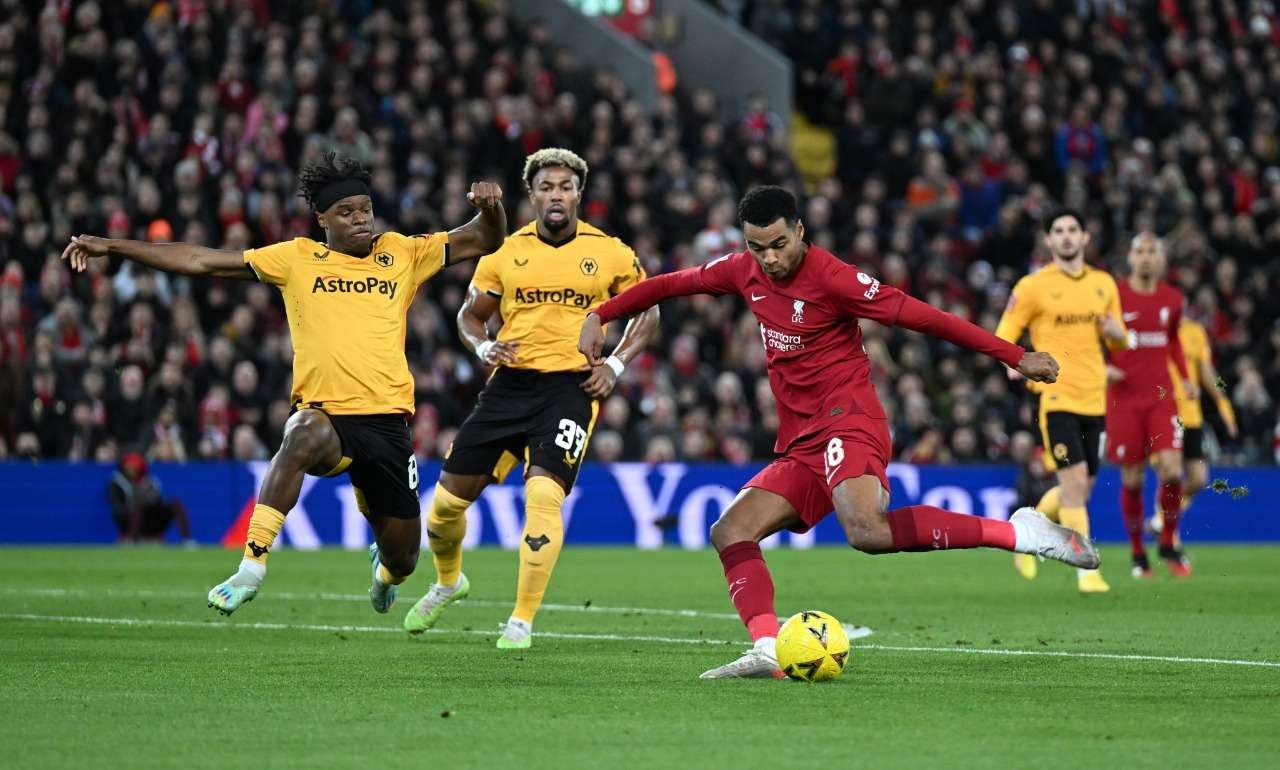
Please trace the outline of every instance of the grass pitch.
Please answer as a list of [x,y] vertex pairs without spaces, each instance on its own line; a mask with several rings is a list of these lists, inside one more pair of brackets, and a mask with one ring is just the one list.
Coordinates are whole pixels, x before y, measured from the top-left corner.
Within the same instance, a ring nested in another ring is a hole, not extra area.
[[448,609],[437,632],[413,640],[398,630],[404,612],[425,589],[430,563],[407,584],[390,616],[374,615],[365,596],[369,570],[363,553],[282,551],[271,558],[271,576],[257,600],[225,619],[205,607],[204,595],[239,559],[232,552],[131,549],[0,550],[0,767],[15,768],[435,767],[439,768],[714,767],[1063,767],[1275,767],[1280,745],[1280,547],[1193,547],[1196,576],[1177,584],[1163,573],[1146,584],[1129,579],[1123,549],[1104,550],[1104,571],[1114,588],[1107,596],[1080,597],[1069,569],[1046,563],[1035,583],[1017,577],[1006,554],[975,552],[870,557],[838,549],[770,552],[781,614],[816,607],[876,632],[856,643],[846,675],[827,685],[766,681],[699,681],[699,672],[734,658],[746,646],[713,553],[570,548],[563,555],[529,652],[501,653],[493,645],[514,593],[515,554],[485,549],[466,556],[473,597]]

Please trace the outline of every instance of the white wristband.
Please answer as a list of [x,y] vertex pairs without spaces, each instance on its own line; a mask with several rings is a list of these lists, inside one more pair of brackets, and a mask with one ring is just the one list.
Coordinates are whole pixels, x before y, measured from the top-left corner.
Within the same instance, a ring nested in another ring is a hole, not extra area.
[[481,360],[486,361],[487,352],[491,349],[495,341],[487,339],[475,347],[475,355]]
[[615,378],[620,377],[625,368],[625,363],[615,355],[611,355],[603,362],[615,373]]

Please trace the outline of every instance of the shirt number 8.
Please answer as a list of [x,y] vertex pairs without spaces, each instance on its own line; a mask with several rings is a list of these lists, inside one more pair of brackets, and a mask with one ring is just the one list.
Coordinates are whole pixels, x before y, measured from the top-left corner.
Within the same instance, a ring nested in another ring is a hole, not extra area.
[[825,457],[827,468],[829,470],[839,467],[843,461],[845,455],[843,447],[843,441],[839,438],[832,438],[827,446]]

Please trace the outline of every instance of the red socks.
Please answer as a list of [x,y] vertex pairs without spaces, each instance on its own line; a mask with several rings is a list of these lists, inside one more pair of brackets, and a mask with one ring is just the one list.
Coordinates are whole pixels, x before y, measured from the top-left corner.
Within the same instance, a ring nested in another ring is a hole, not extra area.
[[1160,494],[1160,507],[1163,513],[1163,526],[1160,536],[1160,547],[1165,548],[1175,548],[1175,536],[1178,532],[1182,502],[1182,485],[1181,480],[1172,480],[1162,484]]
[[763,637],[775,637],[779,629],[774,603],[774,585],[757,542],[744,541],[730,545],[719,552],[728,585],[730,598],[748,630],[753,642]]
[[887,516],[895,551],[920,551],[985,547],[992,547],[1013,551],[1016,543],[1015,529],[1009,522],[947,511],[933,506],[915,505],[888,511]]
[[1146,555],[1143,541],[1143,503],[1142,499],[1143,491],[1141,487],[1134,489],[1121,487],[1121,510],[1123,519],[1129,538],[1133,555],[1138,556]]

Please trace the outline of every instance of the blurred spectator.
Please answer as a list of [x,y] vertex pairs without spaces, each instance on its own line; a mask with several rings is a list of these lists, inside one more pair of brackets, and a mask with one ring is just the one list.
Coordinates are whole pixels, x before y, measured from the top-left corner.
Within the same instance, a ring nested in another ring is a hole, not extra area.
[[130,452],[123,457],[107,488],[107,495],[120,542],[162,541],[170,527],[176,523],[181,540],[185,543],[194,543],[184,503],[177,499],[164,499],[159,481],[150,474],[146,461],[140,453]]
[[[1206,323],[1225,385],[1241,412],[1241,435],[1214,461],[1273,462],[1280,391],[1280,307],[1273,300],[1280,248],[1280,65],[1273,14],[1254,3],[1011,3],[910,4],[853,0],[722,0],[718,5],[794,62],[796,103],[814,131],[830,133],[816,158],[833,176],[804,179],[790,159],[790,124],[758,93],[732,115],[710,89],[674,90],[647,112],[614,74],[582,59],[543,25],[516,25],[502,3],[410,0],[394,4],[346,3],[339,14],[304,3],[191,3],[168,6],[8,3],[0,22],[0,137],[0,454],[106,460],[133,449],[158,458],[265,458],[278,447],[289,408],[292,351],[279,294],[254,282],[186,279],[104,260],[73,278],[56,256],[77,231],[241,249],[319,232],[295,190],[295,170],[330,144],[365,159],[372,169],[377,227],[422,234],[466,217],[466,180],[487,177],[505,185],[513,230],[530,216],[518,172],[525,154],[544,145],[570,144],[593,165],[581,215],[631,244],[650,274],[694,265],[743,247],[734,203],[753,184],[772,181],[802,192],[807,236],[888,283],[992,328],[1017,278],[1044,263],[1038,220],[1055,201],[1082,206],[1090,222],[1092,263],[1114,268],[1131,232],[1149,226],[1166,237],[1171,280],[1188,294],[1189,313]],[[776,421],[756,325],[740,299],[697,297],[666,304],[661,343],[628,371],[602,412],[593,455],[606,460],[770,458]],[[900,457],[926,462],[1017,461],[1036,425],[1022,395],[991,362],[935,341],[863,323],[866,344]],[[488,374],[458,343],[454,320],[473,268],[457,265],[423,286],[410,310],[406,352],[416,383],[415,447],[425,457],[440,457]]]

